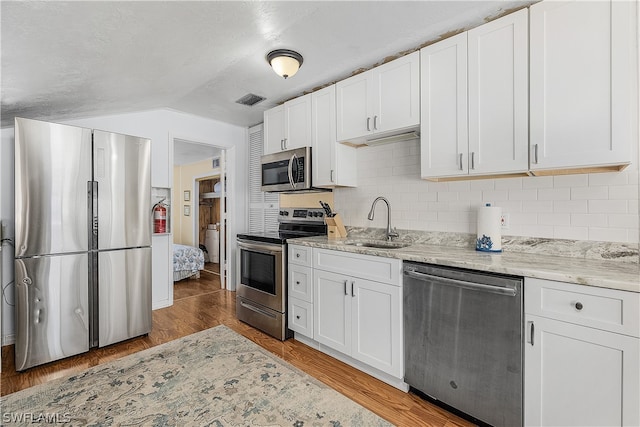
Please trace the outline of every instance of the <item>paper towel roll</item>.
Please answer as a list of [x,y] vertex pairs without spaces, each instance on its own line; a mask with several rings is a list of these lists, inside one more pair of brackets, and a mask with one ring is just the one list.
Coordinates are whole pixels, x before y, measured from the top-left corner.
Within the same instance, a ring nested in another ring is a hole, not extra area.
[[476,250],[490,252],[502,252],[501,243],[501,221],[502,209],[499,207],[493,207],[489,204],[486,204],[486,206],[480,207],[477,214],[477,231]]

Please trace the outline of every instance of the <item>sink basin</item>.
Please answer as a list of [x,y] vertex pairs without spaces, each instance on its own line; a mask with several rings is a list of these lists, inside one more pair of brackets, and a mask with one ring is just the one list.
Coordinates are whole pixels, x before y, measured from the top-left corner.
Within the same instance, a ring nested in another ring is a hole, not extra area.
[[406,247],[410,245],[409,243],[400,242],[378,241],[348,241],[344,244],[352,246],[364,247],[384,249],[397,249]]

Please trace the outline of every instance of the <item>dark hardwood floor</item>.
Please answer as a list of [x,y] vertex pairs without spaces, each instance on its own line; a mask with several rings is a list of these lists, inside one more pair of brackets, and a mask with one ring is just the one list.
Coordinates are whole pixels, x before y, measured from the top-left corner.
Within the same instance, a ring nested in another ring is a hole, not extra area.
[[203,272],[199,280],[187,279],[174,284],[174,306],[153,311],[153,330],[149,335],[99,349],[95,349],[83,354],[30,369],[20,374],[15,371],[13,356],[13,346],[2,347],[1,396],[77,372],[208,328],[223,324],[255,342],[259,345],[326,384],[382,417],[399,426],[467,427],[472,424],[424,400],[412,393],[405,393],[297,341],[293,339],[280,342],[237,320],[235,316],[235,293],[220,289],[219,275]]

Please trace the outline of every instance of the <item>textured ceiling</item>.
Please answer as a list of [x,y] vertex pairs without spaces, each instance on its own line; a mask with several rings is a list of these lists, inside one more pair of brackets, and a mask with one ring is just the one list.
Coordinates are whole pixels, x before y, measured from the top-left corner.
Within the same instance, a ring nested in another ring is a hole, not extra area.
[[[246,127],[261,122],[263,111],[285,100],[346,77],[361,68],[368,68],[387,57],[419,46],[448,32],[476,26],[511,9],[529,5],[531,1],[366,1],[345,2],[309,1],[231,1],[165,1],[115,2],[1,1],[1,126],[12,126],[14,116],[54,120],[163,108],[169,108]],[[285,80],[275,75],[265,60],[266,53],[277,48],[289,48],[302,53],[305,62],[297,75]],[[251,108],[234,102],[248,93],[264,96],[266,100]]]

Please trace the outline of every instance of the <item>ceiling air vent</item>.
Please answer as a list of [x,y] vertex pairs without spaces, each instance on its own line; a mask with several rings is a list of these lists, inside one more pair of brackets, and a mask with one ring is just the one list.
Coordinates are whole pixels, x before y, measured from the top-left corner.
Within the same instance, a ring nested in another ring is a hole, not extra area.
[[248,106],[252,106],[266,99],[267,98],[263,97],[253,94],[250,93],[237,100],[236,103],[237,103]]

